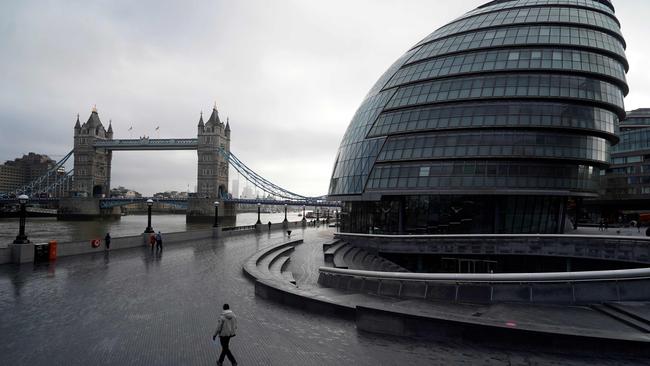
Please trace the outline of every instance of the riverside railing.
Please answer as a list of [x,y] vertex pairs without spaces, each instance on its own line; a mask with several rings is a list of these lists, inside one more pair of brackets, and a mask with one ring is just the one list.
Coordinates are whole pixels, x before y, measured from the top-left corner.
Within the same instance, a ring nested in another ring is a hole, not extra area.
[[383,272],[320,267],[318,283],[322,286],[336,288],[348,291],[403,298],[414,298],[456,302],[483,303],[507,302],[580,304],[613,301],[650,301],[650,268],[579,272],[517,273],[477,274]]

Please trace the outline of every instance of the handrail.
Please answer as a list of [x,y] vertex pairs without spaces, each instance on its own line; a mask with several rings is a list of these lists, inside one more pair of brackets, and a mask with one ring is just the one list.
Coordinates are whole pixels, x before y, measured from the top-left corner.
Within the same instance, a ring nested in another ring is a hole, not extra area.
[[478,239],[493,238],[567,238],[598,238],[602,239],[635,240],[647,241],[650,242],[650,237],[615,235],[592,235],[586,234],[582,235],[572,234],[436,234],[414,235],[400,235],[378,234],[365,234],[340,232],[333,234],[337,237],[346,236],[352,237],[369,238],[409,239],[420,239],[467,238],[474,238]]
[[417,273],[387,272],[345,269],[328,267],[320,267],[318,272],[328,274],[380,279],[385,280],[428,281],[443,282],[441,281],[453,282],[522,283],[565,282],[583,282],[642,279],[646,279],[650,278],[650,268],[642,268],[619,270],[568,272],[526,273],[471,274],[437,273]]

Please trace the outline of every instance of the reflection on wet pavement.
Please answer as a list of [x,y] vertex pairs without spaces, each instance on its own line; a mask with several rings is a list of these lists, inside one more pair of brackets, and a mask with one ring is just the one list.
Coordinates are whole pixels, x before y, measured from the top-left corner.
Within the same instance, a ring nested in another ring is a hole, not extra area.
[[[222,303],[228,302],[239,318],[239,333],[231,342],[231,348],[240,365],[413,365],[468,364],[498,365],[507,364],[584,364],[626,364],[625,359],[585,358],[489,348],[457,342],[433,342],[373,335],[357,332],[353,322],[290,308],[255,297],[253,284],[242,275],[242,262],[260,248],[286,240],[286,233],[277,233],[199,241],[166,246],[163,253],[153,253],[147,249],[133,249],[58,259],[58,263],[38,266],[0,266],[0,357],[3,365],[214,365],[220,350],[211,338]],[[301,263],[290,262],[300,286],[315,285],[317,268],[322,264],[322,243],[331,238],[332,230],[324,228],[295,229],[291,239],[304,237],[305,243],[296,248],[296,254],[310,259]]]

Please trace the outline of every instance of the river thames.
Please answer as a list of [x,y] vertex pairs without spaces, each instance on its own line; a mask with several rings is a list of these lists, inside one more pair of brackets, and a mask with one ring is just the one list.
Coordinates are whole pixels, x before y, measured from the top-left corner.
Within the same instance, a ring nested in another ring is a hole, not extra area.
[[[136,235],[142,233],[147,225],[147,215],[128,215],[114,221],[59,221],[55,218],[27,218],[26,232],[30,240],[35,243],[56,240],[60,242],[98,238],[103,238],[108,231],[114,237]],[[195,229],[205,229],[212,226],[208,223],[186,223],[186,216],[182,214],[153,214],[152,219],[152,225],[155,230],[163,233],[185,231]],[[18,218],[0,219],[0,246],[5,246],[13,241],[18,233]],[[237,213],[236,226],[254,225],[257,220],[257,212]],[[261,213],[261,221],[266,224],[269,220],[273,223],[283,222],[284,213]],[[288,212],[287,217],[290,222],[302,220],[298,212]]]

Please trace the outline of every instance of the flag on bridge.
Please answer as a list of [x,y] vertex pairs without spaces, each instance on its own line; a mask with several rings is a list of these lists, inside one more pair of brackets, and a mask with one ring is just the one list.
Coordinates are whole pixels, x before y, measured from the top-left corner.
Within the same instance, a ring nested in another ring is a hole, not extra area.
[[158,131],[160,127],[158,126],[154,129],[157,131]]
[[131,126],[128,130],[128,131],[132,131],[133,127]]

